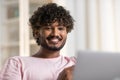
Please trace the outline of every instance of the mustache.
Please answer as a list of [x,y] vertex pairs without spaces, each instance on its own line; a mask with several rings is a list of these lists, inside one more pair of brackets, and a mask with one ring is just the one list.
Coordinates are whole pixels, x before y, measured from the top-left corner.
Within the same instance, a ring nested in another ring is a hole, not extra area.
[[50,40],[54,38],[58,38],[56,39],[61,40],[63,39],[58,36],[48,36],[47,39]]

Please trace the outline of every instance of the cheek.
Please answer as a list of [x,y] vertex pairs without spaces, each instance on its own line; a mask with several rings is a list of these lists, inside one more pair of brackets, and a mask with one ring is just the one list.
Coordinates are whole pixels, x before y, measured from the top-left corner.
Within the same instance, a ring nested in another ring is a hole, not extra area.
[[65,38],[67,37],[67,32],[63,32],[61,35]]
[[48,37],[49,36],[49,32],[45,31],[41,32],[40,35],[44,38]]
[[52,33],[49,31],[44,31],[43,33],[45,37],[46,35],[46,37],[50,35]]

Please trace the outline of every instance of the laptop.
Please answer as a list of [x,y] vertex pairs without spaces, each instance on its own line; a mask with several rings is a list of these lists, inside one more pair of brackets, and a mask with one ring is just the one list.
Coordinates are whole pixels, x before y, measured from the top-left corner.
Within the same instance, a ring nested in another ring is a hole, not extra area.
[[73,80],[120,80],[120,53],[104,52],[100,52],[84,51],[80,51],[79,53],[78,51],[77,57],[77,61],[73,74]]

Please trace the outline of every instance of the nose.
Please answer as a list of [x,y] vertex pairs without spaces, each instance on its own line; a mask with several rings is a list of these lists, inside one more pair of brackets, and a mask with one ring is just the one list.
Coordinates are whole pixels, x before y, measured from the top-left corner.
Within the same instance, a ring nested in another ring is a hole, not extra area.
[[59,34],[59,30],[57,28],[53,28],[52,33],[53,36],[58,36]]

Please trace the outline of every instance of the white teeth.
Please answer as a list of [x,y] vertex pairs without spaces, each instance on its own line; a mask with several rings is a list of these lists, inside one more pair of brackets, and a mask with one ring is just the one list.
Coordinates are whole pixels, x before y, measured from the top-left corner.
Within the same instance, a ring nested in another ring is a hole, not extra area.
[[56,39],[51,39],[52,42],[58,42],[60,40]]

